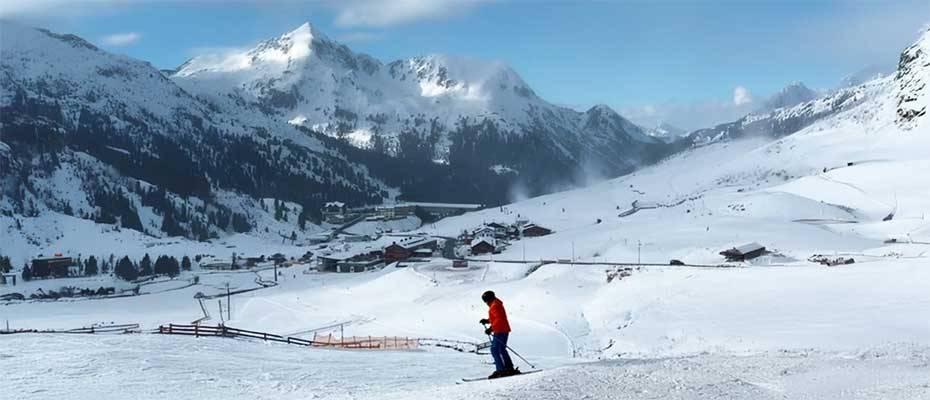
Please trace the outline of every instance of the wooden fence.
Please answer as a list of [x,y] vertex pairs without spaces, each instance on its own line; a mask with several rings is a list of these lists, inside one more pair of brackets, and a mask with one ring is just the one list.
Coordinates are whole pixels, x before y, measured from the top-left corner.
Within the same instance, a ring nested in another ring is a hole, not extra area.
[[33,333],[47,333],[70,334],[88,334],[121,333],[135,333],[139,332],[140,324],[115,324],[113,325],[106,325],[86,327],[64,330],[47,329],[43,330],[31,329],[0,330],[0,334]]
[[364,349],[379,350],[409,350],[418,348],[422,346],[431,346],[451,349],[462,352],[477,353],[488,345],[462,341],[432,338],[417,338],[393,336],[363,336],[337,337],[331,334],[323,335],[315,334],[311,340],[268,333],[241,329],[221,325],[213,326],[173,324],[159,326],[153,333],[202,337],[217,337],[259,339],[269,341],[319,348]]

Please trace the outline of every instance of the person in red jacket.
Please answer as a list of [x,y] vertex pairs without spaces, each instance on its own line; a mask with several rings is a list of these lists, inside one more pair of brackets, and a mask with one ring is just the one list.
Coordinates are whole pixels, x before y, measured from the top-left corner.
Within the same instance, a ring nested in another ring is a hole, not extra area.
[[485,329],[485,333],[492,336],[490,351],[494,361],[496,369],[494,373],[489,376],[489,379],[519,374],[520,372],[514,368],[513,364],[507,349],[507,341],[511,330],[502,301],[496,297],[493,291],[487,291],[482,294],[482,299],[489,307],[489,315],[487,319],[481,319],[478,323],[491,325]]

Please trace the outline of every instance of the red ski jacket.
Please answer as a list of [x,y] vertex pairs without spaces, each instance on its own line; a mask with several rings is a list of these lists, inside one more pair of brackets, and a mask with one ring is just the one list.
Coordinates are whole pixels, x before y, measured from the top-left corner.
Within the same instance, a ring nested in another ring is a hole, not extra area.
[[489,319],[493,333],[509,333],[511,330],[503,304],[500,299],[493,299],[489,308]]

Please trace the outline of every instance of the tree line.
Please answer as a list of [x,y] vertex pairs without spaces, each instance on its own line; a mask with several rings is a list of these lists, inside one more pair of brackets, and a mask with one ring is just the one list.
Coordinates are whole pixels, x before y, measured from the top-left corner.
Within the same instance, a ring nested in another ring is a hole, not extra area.
[[[133,281],[140,278],[155,276],[166,276],[173,277],[179,275],[181,271],[190,271],[192,267],[191,259],[185,255],[179,261],[175,256],[161,255],[153,261],[150,255],[146,253],[141,260],[135,261],[126,256],[117,259],[113,254],[107,259],[100,260],[92,255],[83,260],[78,259],[76,262],[79,272],[75,274],[68,273],[69,268],[48,268],[34,263],[31,267],[28,263],[23,266],[21,276],[24,281],[40,278],[74,276],[94,276],[100,274],[106,275],[111,273],[118,278],[128,281]],[[0,272],[9,273],[12,269],[9,258],[0,255]]]

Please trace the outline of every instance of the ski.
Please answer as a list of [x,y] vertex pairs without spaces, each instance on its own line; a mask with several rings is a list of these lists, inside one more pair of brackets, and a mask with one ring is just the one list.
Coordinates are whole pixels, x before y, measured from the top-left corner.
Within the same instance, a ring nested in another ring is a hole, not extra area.
[[507,379],[505,378],[520,376],[544,371],[540,369],[538,370],[533,370],[522,372],[519,374],[512,375],[491,379],[487,377],[473,378],[462,378],[457,384],[469,382],[472,382],[488,380]]

